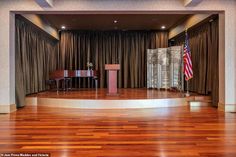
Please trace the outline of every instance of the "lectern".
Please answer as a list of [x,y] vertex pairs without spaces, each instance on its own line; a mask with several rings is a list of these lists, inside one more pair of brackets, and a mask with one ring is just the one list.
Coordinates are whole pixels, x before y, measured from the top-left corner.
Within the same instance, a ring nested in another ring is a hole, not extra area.
[[109,71],[108,72],[108,95],[115,95],[119,94],[117,92],[117,71],[120,69],[120,65],[118,64],[105,64],[105,70]]

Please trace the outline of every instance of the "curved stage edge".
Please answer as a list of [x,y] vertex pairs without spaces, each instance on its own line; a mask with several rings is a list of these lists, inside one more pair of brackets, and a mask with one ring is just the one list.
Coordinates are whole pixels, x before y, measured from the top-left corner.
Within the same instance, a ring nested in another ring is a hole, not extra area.
[[54,91],[47,91],[36,94],[30,95],[26,97],[26,105],[34,105],[52,107],[72,108],[89,109],[127,109],[150,108],[173,107],[193,105],[198,106],[202,106],[209,105],[211,101],[209,96],[205,96],[192,93],[190,97],[185,97],[184,93],[169,91],[163,91],[152,89],[119,89],[119,95],[115,96],[110,96],[106,95],[106,89],[100,89],[96,90],[92,89],[78,89],[80,90],[66,91],[62,91],[58,92]]

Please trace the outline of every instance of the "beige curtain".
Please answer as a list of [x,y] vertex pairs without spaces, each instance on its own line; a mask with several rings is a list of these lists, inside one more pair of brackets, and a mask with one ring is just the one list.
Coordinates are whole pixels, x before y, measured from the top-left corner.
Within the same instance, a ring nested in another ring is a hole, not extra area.
[[[218,18],[215,18],[213,22],[207,22],[195,28],[188,30],[189,40],[191,52],[193,68],[193,77],[194,78],[189,81],[189,87],[190,91],[196,92],[202,94],[211,94],[214,106],[218,106],[219,84],[219,78],[218,55],[218,37],[219,39],[218,31],[219,33],[218,26]],[[185,39],[185,35],[182,35],[176,38],[175,39],[175,45],[181,45],[183,44]]]
[[[118,63],[122,66],[118,74],[118,86],[121,88],[135,88],[146,87],[146,69],[147,71],[146,62],[146,49],[168,47],[168,32],[144,31],[62,31],[61,36],[60,45],[59,64],[60,69],[67,69],[71,70],[80,69],[87,69],[86,64],[88,62],[92,62],[94,65],[93,69],[98,70],[100,74],[99,81],[99,85],[101,88],[106,87],[106,73],[104,69],[104,64],[114,63]],[[75,80],[75,84],[78,84],[82,87],[86,87],[89,85],[88,80],[80,80],[80,84],[76,78]]]
[[38,92],[47,89],[46,81],[49,77],[50,72],[56,69],[57,64],[58,46],[57,42],[52,39],[48,36],[42,31],[37,28],[28,21],[21,16],[17,16],[15,25],[16,27],[15,41],[16,43],[15,53],[16,73],[15,72],[16,80],[16,103],[18,107],[24,106],[25,100],[24,102],[25,95]]

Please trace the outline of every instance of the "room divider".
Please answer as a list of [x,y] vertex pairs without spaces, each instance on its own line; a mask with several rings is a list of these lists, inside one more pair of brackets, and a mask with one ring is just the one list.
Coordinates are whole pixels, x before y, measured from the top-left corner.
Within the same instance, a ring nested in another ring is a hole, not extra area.
[[150,49],[147,50],[147,88],[167,89],[174,88],[178,89],[179,90],[183,90],[184,81],[183,70],[183,60],[182,58],[183,54],[183,50],[182,46],[174,46],[166,48]]

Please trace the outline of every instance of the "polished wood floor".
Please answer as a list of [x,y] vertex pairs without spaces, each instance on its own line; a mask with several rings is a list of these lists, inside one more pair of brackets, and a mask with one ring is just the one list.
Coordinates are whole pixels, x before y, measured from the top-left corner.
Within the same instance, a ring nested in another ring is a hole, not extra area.
[[18,152],[31,153],[35,152],[50,153],[54,157],[135,157],[151,157],[155,156],[166,157],[224,157],[236,157],[236,114],[219,112],[216,108],[208,107],[183,107],[171,108],[115,110],[90,110],[38,107],[28,106],[10,114],[0,114],[0,153],[7,152]]
[[[34,97],[36,96],[40,98],[59,98],[78,99],[104,99],[113,100],[120,99],[124,100],[129,99],[156,99],[175,98],[183,98],[185,94],[177,91],[158,90],[154,89],[138,88],[122,88],[118,89],[118,95],[116,96],[107,95],[107,89],[104,89],[106,88],[94,90],[96,89],[89,89],[83,88],[85,89],[77,89],[66,91],[60,91],[58,92],[54,90],[55,91],[47,91],[36,94],[29,95],[29,97]],[[198,95],[199,94],[193,93],[190,94],[194,96]]]

